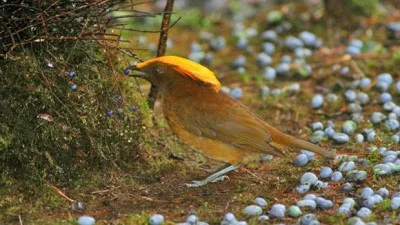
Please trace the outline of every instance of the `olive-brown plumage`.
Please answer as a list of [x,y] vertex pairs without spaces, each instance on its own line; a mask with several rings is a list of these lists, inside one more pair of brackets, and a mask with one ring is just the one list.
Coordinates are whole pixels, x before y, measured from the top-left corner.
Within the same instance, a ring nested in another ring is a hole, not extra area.
[[186,59],[174,56],[165,56],[136,64],[135,68],[145,73],[142,77],[158,87],[162,105],[163,112],[170,126],[182,141],[193,146],[210,158],[234,165],[245,164],[258,158],[263,153],[282,157],[287,149],[306,149],[317,153],[329,158],[333,158],[333,153],[325,150],[311,143],[294,138],[279,131],[269,125],[239,101],[232,98],[220,90],[220,83],[212,72],[203,66]]

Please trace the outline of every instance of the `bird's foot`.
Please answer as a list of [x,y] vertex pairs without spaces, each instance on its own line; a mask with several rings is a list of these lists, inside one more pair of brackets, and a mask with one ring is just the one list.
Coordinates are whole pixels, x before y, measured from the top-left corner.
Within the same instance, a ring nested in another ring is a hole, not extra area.
[[213,174],[201,181],[192,181],[192,183],[188,184],[184,184],[188,187],[199,187],[204,185],[210,182],[216,182],[225,180],[227,177],[229,180],[229,177],[225,175],[227,173],[240,167],[240,165],[231,165]]
[[206,181],[205,183],[203,179],[202,181],[193,181],[190,183],[185,183],[184,185],[187,187],[199,187],[204,185],[208,183]]
[[226,179],[229,179],[229,177],[225,175],[222,176],[218,177],[217,177],[213,179],[206,179],[199,181],[192,181],[192,183],[186,183],[185,186],[190,187],[199,187],[204,185],[208,183],[213,183],[223,181]]

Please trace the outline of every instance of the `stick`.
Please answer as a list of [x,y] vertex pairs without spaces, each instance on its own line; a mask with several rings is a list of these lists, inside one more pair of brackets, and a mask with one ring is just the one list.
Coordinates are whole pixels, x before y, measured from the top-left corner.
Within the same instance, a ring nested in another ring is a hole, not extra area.
[[[167,0],[167,2],[164,11],[159,41],[157,53],[157,57],[163,56],[165,53],[166,49],[166,45],[168,37],[169,24],[170,24],[171,13],[173,8],[174,0]],[[154,109],[154,107],[156,99],[158,92],[158,88],[153,85],[151,85],[150,94],[149,92],[148,99],[148,104],[150,108],[150,109]]]

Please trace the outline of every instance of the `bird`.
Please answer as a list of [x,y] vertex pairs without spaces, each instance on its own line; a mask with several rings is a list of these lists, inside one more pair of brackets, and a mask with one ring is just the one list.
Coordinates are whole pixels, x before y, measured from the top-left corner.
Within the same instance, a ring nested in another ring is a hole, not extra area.
[[316,153],[330,159],[334,159],[334,152],[326,150],[314,144],[295,138],[280,131],[271,126],[249,108],[239,101],[231,97],[221,90],[221,84],[214,73],[204,66],[182,57],[174,56],[161,56],[129,66],[125,71],[133,70],[138,72],[132,76],[146,80],[159,89],[158,97],[161,102],[163,114],[169,126],[182,142],[191,146],[209,158],[226,163],[225,167],[201,181],[194,181],[186,186],[197,187],[223,179],[225,174],[260,158],[260,154],[268,154],[281,157],[287,155],[287,149],[305,149]]

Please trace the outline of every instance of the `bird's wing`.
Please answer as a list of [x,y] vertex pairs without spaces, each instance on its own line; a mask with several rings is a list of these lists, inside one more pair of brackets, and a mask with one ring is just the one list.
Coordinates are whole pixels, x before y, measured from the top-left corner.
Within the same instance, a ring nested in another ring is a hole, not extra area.
[[[232,99],[228,96],[222,93],[218,93],[218,95],[212,97],[217,98],[209,102],[202,101],[197,103],[191,97],[181,98],[178,103],[173,106],[175,115],[183,128],[188,131],[196,135],[221,141],[235,146],[242,149],[279,156],[285,155],[271,144],[271,134],[262,120],[245,106],[238,101]],[[189,105],[194,108],[190,110],[184,107]]]

